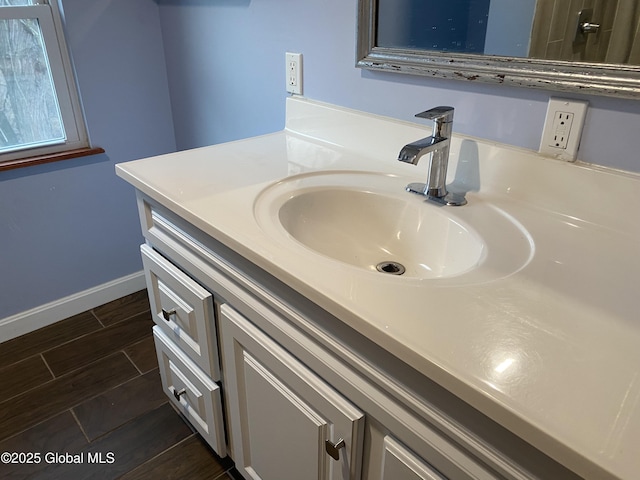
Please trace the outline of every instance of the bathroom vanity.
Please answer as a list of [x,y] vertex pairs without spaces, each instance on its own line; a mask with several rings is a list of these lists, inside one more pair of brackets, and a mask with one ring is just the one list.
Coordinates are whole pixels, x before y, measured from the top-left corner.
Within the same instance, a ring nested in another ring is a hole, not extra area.
[[274,134],[116,165],[117,173],[136,188],[144,241],[141,251],[154,321],[154,334],[163,386],[168,396],[220,456],[229,455],[246,479],[510,479],[635,478],[640,470],[640,336],[636,279],[640,271],[640,219],[619,209],[619,205],[640,205],[640,179],[637,175],[548,159],[531,152],[454,134],[451,144],[448,187],[468,199],[464,207],[441,206],[405,191],[406,183],[424,180],[426,166],[397,162],[399,148],[428,134],[428,128],[294,97],[287,99],[287,128]]

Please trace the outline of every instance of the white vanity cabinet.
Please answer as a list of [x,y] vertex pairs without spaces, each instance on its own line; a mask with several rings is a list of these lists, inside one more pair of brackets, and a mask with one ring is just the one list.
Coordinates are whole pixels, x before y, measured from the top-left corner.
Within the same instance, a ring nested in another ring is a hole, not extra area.
[[220,309],[220,333],[223,344],[226,395],[228,400],[234,458],[237,468],[248,480],[288,480],[309,479],[354,480],[360,478],[365,415],[356,407],[234,309],[225,304]]
[[376,480],[507,479],[514,480],[558,478],[569,480],[576,476],[465,403],[243,257],[195,227],[192,223],[139,192],[139,212],[147,244],[141,248],[155,322],[154,332],[163,385],[167,394],[221,457],[229,454],[246,480]]

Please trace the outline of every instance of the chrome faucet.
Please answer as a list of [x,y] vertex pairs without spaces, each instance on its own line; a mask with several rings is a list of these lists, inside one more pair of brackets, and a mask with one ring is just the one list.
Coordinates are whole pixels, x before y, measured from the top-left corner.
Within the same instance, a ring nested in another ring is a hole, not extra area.
[[440,106],[415,115],[416,117],[429,119],[434,121],[432,135],[404,146],[399,154],[398,159],[400,161],[417,165],[421,157],[427,154],[431,154],[428,170],[426,183],[411,183],[405,188],[410,192],[424,195],[429,199],[447,205],[459,206],[467,203],[463,195],[448,192],[445,186],[448,163],[450,141],[452,130],[454,107]]

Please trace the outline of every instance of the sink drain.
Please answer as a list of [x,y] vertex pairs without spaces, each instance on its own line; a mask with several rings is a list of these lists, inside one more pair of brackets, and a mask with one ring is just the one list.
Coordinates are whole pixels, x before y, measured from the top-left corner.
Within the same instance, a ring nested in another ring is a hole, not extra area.
[[397,262],[389,261],[385,261],[377,264],[376,266],[376,270],[382,273],[390,274],[395,275],[402,275],[406,271],[405,267],[401,264]]

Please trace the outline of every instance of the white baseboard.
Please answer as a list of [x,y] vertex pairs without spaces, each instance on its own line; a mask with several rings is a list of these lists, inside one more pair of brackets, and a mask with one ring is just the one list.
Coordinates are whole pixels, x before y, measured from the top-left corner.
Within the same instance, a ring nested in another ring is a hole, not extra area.
[[0,343],[14,338],[99,306],[127,295],[146,288],[144,272],[141,271],[57,300],[30,310],[13,315],[0,320]]

